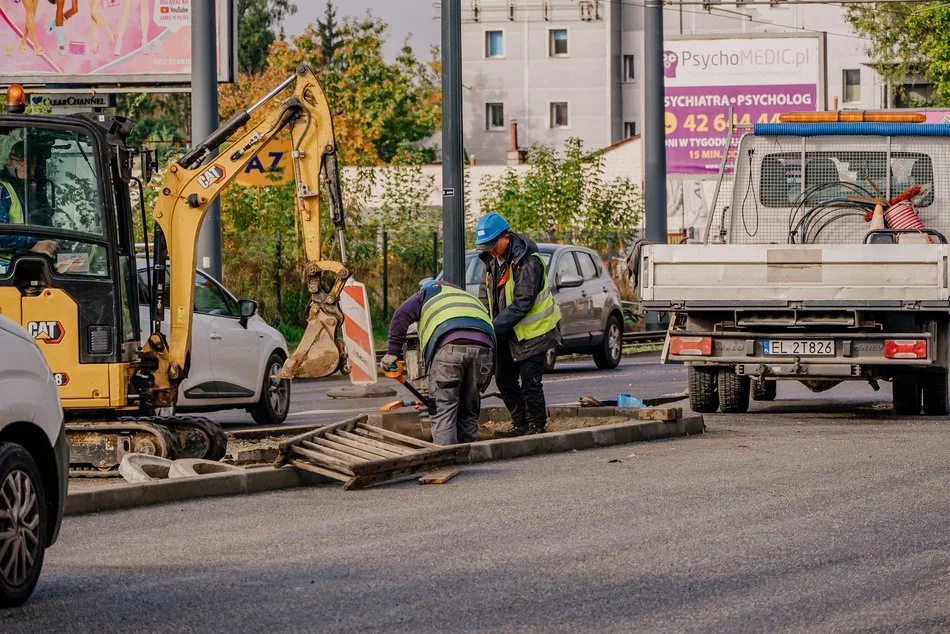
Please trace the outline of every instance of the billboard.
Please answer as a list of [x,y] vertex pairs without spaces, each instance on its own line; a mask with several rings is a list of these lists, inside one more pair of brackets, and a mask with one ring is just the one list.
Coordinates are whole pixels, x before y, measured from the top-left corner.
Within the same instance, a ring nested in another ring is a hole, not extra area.
[[716,174],[719,170],[723,153],[728,143],[729,111],[732,107],[735,123],[750,124],[776,121],[779,114],[790,111],[811,111],[819,109],[823,98],[823,42],[818,36],[770,37],[736,37],[689,39],[666,39],[664,47],[665,101],[665,120],[667,172],[673,174]]
[[[166,85],[189,83],[191,78],[191,2],[204,0],[11,0],[0,3],[0,84],[10,83],[102,86],[143,83]],[[218,81],[233,81],[236,62],[236,20],[233,0],[216,0],[217,6]]]

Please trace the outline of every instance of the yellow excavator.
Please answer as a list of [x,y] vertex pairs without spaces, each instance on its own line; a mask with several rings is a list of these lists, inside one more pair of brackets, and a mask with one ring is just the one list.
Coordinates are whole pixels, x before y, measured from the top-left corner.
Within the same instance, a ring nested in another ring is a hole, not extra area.
[[[114,475],[124,453],[139,452],[168,457],[201,457],[218,460],[226,453],[226,438],[220,427],[204,418],[173,415],[179,386],[188,373],[191,348],[198,235],[209,205],[271,139],[289,129],[296,189],[296,211],[304,245],[310,302],[304,339],[278,375],[280,379],[320,377],[347,370],[339,297],[350,274],[346,265],[343,210],[332,117],[327,98],[311,66],[305,65],[254,105],[238,113],[166,170],[154,209],[153,260],[150,264],[150,324],[139,324],[132,186],[137,186],[143,227],[147,225],[142,180],[149,180],[158,164],[152,154],[125,146],[134,123],[123,117],[91,113],[64,116],[24,114],[25,95],[19,85],[9,88],[7,114],[0,115],[0,313],[21,324],[39,344],[59,386],[70,449],[72,475]],[[324,259],[320,220],[321,180],[326,186],[339,259]],[[136,156],[142,165],[143,179],[132,175]],[[163,333],[162,321],[167,312],[169,321]],[[241,307],[253,314],[253,302]],[[143,330],[150,334],[141,346]]]

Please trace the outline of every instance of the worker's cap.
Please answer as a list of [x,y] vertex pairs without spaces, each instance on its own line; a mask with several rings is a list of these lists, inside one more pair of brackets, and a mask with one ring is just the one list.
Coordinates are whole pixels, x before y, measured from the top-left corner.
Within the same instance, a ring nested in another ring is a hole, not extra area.
[[509,223],[499,213],[491,212],[479,218],[476,224],[476,249],[485,252],[493,250],[499,238],[505,235],[509,231],[510,227]]

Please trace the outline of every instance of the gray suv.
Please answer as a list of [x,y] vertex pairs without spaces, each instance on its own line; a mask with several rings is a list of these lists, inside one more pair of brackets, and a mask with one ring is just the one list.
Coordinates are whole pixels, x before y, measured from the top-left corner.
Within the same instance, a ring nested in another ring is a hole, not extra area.
[[[573,353],[592,354],[598,368],[613,369],[619,365],[622,352],[623,318],[619,292],[597,253],[590,249],[573,245],[539,244],[539,253],[546,265],[549,282],[562,315],[559,327],[562,340],[561,347],[548,353],[546,369],[553,369],[558,354],[569,354]],[[487,304],[487,292],[484,284],[486,268],[474,251],[467,251],[465,260],[466,290]]]

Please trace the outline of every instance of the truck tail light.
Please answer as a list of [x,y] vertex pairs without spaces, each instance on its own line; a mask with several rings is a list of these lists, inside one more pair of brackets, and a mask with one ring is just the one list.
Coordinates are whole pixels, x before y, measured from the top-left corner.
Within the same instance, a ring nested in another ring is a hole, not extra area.
[[884,357],[890,359],[927,359],[927,341],[922,339],[913,339],[911,340],[885,340],[884,345]]
[[670,340],[670,353],[674,355],[691,356],[710,356],[712,353],[712,337],[673,336]]

